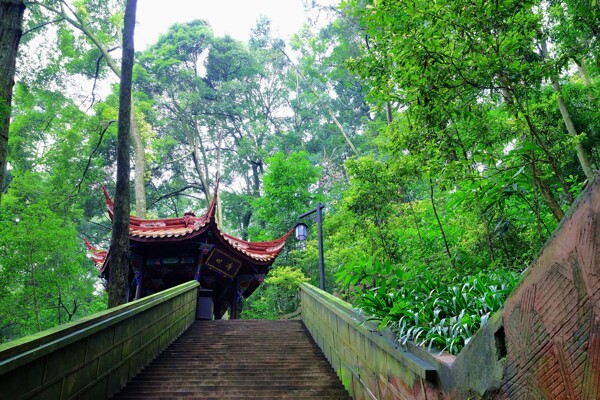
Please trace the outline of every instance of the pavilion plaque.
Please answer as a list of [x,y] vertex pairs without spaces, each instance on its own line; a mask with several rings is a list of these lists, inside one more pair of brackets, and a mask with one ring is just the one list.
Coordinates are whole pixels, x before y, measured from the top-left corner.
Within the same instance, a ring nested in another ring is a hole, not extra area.
[[220,274],[229,278],[234,278],[237,274],[242,265],[241,262],[233,258],[224,252],[217,248],[215,248],[210,254],[207,259],[206,262],[207,267],[216,272]]

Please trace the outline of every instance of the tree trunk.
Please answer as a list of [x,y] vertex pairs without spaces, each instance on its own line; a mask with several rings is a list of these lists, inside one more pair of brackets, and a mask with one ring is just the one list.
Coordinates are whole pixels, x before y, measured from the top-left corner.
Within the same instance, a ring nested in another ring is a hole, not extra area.
[[[217,158],[216,167],[217,171],[216,174],[216,178],[217,184],[216,182],[217,190],[218,192],[218,183],[220,179],[221,171],[221,148],[223,135],[220,129],[218,137]],[[220,227],[224,227],[223,220],[222,203],[220,195],[217,198],[217,222]]]
[[429,178],[430,188],[430,199],[435,217],[442,236],[446,252],[448,257],[452,264],[455,269],[456,265],[456,261],[452,256],[450,251],[449,246],[445,232],[437,211],[434,198],[434,190],[433,183],[431,178]]
[[[587,87],[589,87],[591,83],[587,72],[587,63],[585,59],[581,59],[577,64],[581,79],[582,79],[583,84]],[[590,96],[591,97],[589,92],[588,91],[588,96]]]
[[[550,150],[543,141],[541,136],[531,117],[527,102],[524,103],[518,96],[513,96],[512,92],[505,88],[501,90],[504,98],[509,106],[513,108],[513,111],[517,114],[521,114],[525,121],[534,143],[538,144],[545,154],[554,172],[555,177],[563,189],[567,201],[569,205],[573,203],[574,200],[572,195],[566,182],[562,176],[556,161],[550,151]],[[505,87],[509,86],[506,79],[503,75],[499,75],[500,80]],[[549,207],[553,207],[551,203],[556,203],[556,199],[547,198],[544,196],[545,201],[551,201],[548,203]],[[548,191],[547,195],[553,197],[552,193]]]
[[538,168],[536,163],[532,158],[532,165],[535,185],[537,186],[545,201],[555,218],[557,222],[560,222],[564,216],[562,209],[548,186],[541,177],[541,173]]
[[130,169],[129,138],[131,115],[131,101],[132,73],[134,57],[134,37],[135,19],[137,0],[127,0],[124,19],[123,38],[123,50],[119,102],[118,142],[117,149],[117,175],[112,234],[110,250],[110,268],[108,293],[109,297],[108,306],[113,307],[127,303],[128,275],[130,263],[129,234],[130,197],[129,192]]
[[32,263],[31,271],[32,279],[33,295],[34,305],[34,309],[36,320],[38,332],[42,331],[41,326],[38,300],[37,295],[37,284],[35,276],[35,265],[34,267]]
[[204,171],[204,180],[206,188],[206,192],[209,193],[207,197],[209,205],[212,200],[212,196],[210,195],[211,190],[210,189],[211,181],[210,183],[209,162],[207,154],[206,149],[202,140],[202,136],[198,124],[197,116],[194,116],[193,123],[194,131],[198,146],[197,147],[200,151],[200,155],[202,156],[202,160]]
[[[552,74],[551,79],[552,85],[554,90],[557,95],[557,101],[560,112],[568,132],[572,136],[577,136],[578,133],[573,123],[565,103],[558,77],[557,72]],[[575,145],[576,153],[582,169],[584,173],[589,180],[591,180],[595,177],[594,169],[589,160],[587,153],[580,142]],[[549,55],[546,42],[544,39],[541,44],[541,51],[544,58],[549,59]]]
[[209,206],[212,200],[212,196],[208,187],[207,180],[203,172],[202,165],[200,165],[199,158],[200,154],[198,149],[193,138],[190,138],[192,145],[192,150],[191,154],[195,169],[199,177],[205,197],[207,203],[207,207]]
[[[554,90],[557,94],[557,100],[559,109],[568,132],[571,136],[577,136],[578,133],[573,123],[568,110],[567,110],[560,85],[556,76],[552,77],[552,83]],[[595,177],[594,169],[582,144],[578,142],[575,146],[576,153],[582,169],[584,173],[589,180],[591,180]]]
[[131,112],[131,123],[130,132],[134,147],[134,164],[135,162],[134,173],[135,201],[136,207],[136,216],[143,219],[146,218],[146,207],[145,186],[144,182],[145,166],[144,147],[135,117],[135,112]]
[[262,161],[251,161],[252,177],[252,195],[255,199],[256,198],[260,197],[260,177],[262,173]]
[[[207,159],[205,150],[202,143],[200,133],[195,119],[187,121],[184,115],[179,119],[181,119],[191,150],[191,154],[195,169],[200,180],[208,208],[212,200],[212,197],[209,186],[209,180],[207,166]],[[193,129],[193,133],[187,125],[188,121]],[[200,158],[202,158],[204,164],[201,165]]]
[[392,124],[393,120],[393,116],[392,111],[391,104],[388,100],[388,102],[386,102],[386,111],[387,123],[388,125]]
[[0,200],[1,200],[8,149],[8,138],[11,112],[12,94],[14,83],[15,67],[19,42],[22,34],[22,23],[25,6],[23,0],[0,0]]
[[243,217],[242,222],[242,239],[245,240],[249,240],[249,234],[248,230],[251,218],[253,213],[252,210],[247,210]]

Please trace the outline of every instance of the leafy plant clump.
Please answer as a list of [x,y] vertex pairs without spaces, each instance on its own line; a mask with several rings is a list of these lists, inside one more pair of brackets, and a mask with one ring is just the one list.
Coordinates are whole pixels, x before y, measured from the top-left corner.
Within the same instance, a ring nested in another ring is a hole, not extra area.
[[285,315],[296,311],[300,305],[299,290],[300,285],[308,280],[300,270],[287,266],[280,266],[273,269],[265,280],[264,284],[260,286],[254,294],[245,301],[241,315],[242,319],[278,319]]
[[410,341],[419,346],[458,354],[470,339],[495,311],[499,310],[519,279],[519,274],[509,270],[499,270],[491,273],[481,272],[468,276],[454,276],[448,279],[439,273],[422,272],[413,274],[398,269],[391,276],[375,278],[375,286],[367,288],[354,288],[353,303],[369,315],[368,320],[379,322],[379,328],[389,327],[398,334],[398,339],[403,345]]

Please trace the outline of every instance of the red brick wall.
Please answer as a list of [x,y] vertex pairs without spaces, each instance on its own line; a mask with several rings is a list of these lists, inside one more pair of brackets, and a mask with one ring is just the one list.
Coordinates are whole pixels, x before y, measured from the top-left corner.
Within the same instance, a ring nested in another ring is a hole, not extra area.
[[582,196],[572,214],[566,218],[532,266],[524,280],[507,301],[503,315],[507,352],[504,378],[498,397],[513,399],[576,399],[589,400],[600,399],[600,178]]

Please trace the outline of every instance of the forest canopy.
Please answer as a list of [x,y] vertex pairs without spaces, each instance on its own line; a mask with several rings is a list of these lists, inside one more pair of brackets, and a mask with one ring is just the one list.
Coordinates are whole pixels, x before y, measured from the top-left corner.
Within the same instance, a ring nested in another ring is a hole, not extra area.
[[[502,302],[600,165],[599,7],[595,1],[458,1],[348,0],[335,7],[310,4],[314,13],[327,16],[325,24],[310,21],[286,42],[274,35],[266,18],[258,19],[247,42],[215,34],[206,20],[174,24],[146,49],[136,51],[132,95],[132,213],[142,218],[172,217],[205,210],[220,178],[220,220],[226,231],[247,240],[270,240],[284,234],[319,201],[325,204],[324,232],[327,287],[400,335],[399,339],[456,352]],[[92,262],[86,259],[83,238],[107,249],[111,231],[100,186],[114,192],[116,154],[120,44],[124,5],[121,0],[27,1],[13,94],[6,170],[0,206],[0,343],[106,308],[106,295]],[[298,300],[289,294],[303,281],[318,283],[316,228],[304,246],[290,240],[269,279],[244,305],[246,318],[273,318],[296,310]]]

